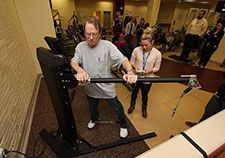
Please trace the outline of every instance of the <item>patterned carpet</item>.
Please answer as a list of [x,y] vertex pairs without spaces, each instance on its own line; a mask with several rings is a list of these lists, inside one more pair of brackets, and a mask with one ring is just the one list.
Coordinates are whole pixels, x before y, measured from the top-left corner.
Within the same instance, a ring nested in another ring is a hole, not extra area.
[[[73,112],[76,126],[78,133],[88,141],[91,145],[96,146],[117,141],[120,141],[119,134],[119,124],[97,124],[95,128],[91,130],[87,130],[87,125],[89,121],[89,108],[84,91],[84,87],[77,86],[75,96],[72,103]],[[54,131],[58,129],[58,124],[56,118],[50,98],[48,94],[47,88],[44,79],[42,79],[40,87],[32,124],[27,150],[27,153],[30,157],[34,152],[34,146],[36,147],[35,153],[36,157],[43,149],[45,142],[40,138],[39,133],[42,129],[46,129],[48,131]],[[113,157],[128,158],[134,157],[150,149],[149,148],[144,141],[139,141],[137,142],[128,144],[104,150],[80,156],[78,157],[85,158],[106,158]],[[117,120],[117,117],[115,113],[106,101],[101,100],[99,104],[99,113],[102,120]],[[139,136],[138,132],[136,130],[129,120],[127,118],[129,135],[128,138]],[[57,157],[53,151],[47,146],[44,147],[44,152],[42,156],[46,158],[55,158]]]

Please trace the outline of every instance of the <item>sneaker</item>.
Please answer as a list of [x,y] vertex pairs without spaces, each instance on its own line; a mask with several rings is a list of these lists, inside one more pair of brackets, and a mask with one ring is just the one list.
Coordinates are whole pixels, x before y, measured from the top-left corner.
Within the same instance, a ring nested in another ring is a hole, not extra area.
[[93,129],[94,128],[96,123],[94,121],[93,123],[91,119],[88,124],[88,129]]
[[128,132],[127,128],[120,128],[120,138],[126,138],[128,136]]

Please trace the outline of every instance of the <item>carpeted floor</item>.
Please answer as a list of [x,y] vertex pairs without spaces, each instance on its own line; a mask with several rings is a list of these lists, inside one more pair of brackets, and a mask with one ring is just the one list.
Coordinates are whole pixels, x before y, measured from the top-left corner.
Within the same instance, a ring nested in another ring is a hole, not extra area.
[[[89,108],[84,91],[84,87],[77,86],[75,96],[72,105],[75,122],[78,133],[88,141],[91,145],[96,146],[117,141],[120,140],[119,135],[119,124],[97,124],[95,128],[91,130],[87,130],[87,125],[89,121]],[[42,79],[40,87],[33,119],[27,150],[27,154],[30,156],[34,153],[36,156],[41,152],[44,145],[44,141],[39,137],[39,133],[42,129],[46,129],[48,131],[56,131],[58,127],[56,118],[44,79]],[[132,143],[92,153],[86,155],[78,156],[84,158],[107,158],[111,157],[130,158],[134,157],[150,149],[143,140],[138,142]],[[117,117],[115,113],[107,102],[102,99],[99,104],[99,111],[101,120],[117,120]],[[139,134],[129,120],[127,118],[129,135],[128,138],[138,136]],[[45,158],[56,158],[57,156],[53,153],[49,147],[45,146],[43,156]],[[34,152],[34,146],[36,147]]]

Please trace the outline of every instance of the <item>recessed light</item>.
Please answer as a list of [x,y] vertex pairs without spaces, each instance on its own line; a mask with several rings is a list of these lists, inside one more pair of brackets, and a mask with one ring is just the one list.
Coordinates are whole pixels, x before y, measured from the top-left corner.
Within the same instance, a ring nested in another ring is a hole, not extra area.
[[205,4],[209,4],[211,2],[204,1],[199,3]]
[[197,2],[194,0],[185,0],[185,2]]

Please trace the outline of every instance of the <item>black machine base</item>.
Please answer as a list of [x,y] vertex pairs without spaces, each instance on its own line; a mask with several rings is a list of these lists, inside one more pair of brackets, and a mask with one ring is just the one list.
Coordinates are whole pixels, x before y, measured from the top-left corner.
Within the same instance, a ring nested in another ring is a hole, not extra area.
[[58,138],[53,135],[50,133],[49,133],[44,129],[39,133],[41,137],[53,151],[59,158],[70,158],[81,155],[106,149],[122,145],[138,141],[149,138],[155,137],[157,136],[154,132],[152,133],[147,134],[131,138],[123,139],[122,139],[118,141],[107,144],[105,144],[98,146],[95,147],[89,144],[85,139],[80,136],[78,136],[77,145],[76,147],[73,147],[66,142],[63,138]]

